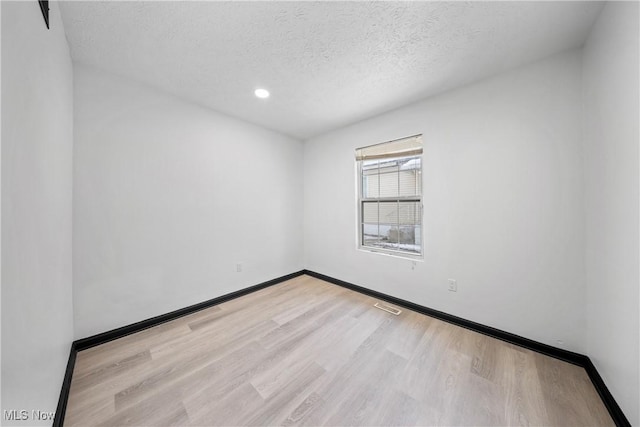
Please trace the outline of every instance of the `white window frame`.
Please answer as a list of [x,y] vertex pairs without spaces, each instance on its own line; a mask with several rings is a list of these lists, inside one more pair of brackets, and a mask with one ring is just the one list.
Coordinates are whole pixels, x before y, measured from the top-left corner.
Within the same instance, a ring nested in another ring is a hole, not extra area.
[[[364,160],[356,160],[357,192],[357,248],[363,251],[394,256],[412,260],[422,260],[424,257],[424,248],[423,193],[423,157],[422,153],[418,155],[412,154],[403,157],[411,158],[420,157],[420,163],[419,175],[420,183],[420,194],[409,196],[385,197],[363,197],[363,166]],[[395,201],[399,203],[404,201],[417,202],[419,207],[420,227],[420,254],[399,249],[392,249],[366,245],[364,243],[364,226],[363,209],[364,203],[375,201]],[[413,136],[385,142],[376,145],[387,144],[411,138],[419,138],[422,142],[422,135],[413,135]]]

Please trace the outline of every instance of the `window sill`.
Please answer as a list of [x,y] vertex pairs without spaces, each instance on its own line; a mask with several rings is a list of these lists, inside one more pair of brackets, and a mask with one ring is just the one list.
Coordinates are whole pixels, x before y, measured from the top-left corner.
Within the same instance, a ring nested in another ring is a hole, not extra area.
[[395,258],[407,260],[412,261],[421,262],[425,261],[423,255],[414,255],[407,253],[400,252],[387,250],[377,249],[361,246],[360,245],[357,249],[362,252],[375,254]]

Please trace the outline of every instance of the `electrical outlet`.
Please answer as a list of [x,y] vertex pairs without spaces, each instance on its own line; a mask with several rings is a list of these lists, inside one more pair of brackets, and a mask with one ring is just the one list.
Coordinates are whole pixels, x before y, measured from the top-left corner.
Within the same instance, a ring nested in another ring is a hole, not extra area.
[[236,266],[236,272],[242,272],[242,267],[243,269],[242,263],[237,263]]
[[457,281],[453,279],[448,279],[448,290],[453,292],[457,292]]

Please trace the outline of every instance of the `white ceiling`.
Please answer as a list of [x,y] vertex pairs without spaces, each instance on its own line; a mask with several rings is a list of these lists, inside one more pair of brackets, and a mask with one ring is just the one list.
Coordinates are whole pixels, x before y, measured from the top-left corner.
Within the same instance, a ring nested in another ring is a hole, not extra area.
[[[352,123],[490,75],[582,44],[602,7],[599,2],[216,2],[61,2],[62,17],[74,60],[124,75],[221,112],[303,139]],[[268,88],[273,95],[267,100],[258,100],[252,93],[257,86]]]

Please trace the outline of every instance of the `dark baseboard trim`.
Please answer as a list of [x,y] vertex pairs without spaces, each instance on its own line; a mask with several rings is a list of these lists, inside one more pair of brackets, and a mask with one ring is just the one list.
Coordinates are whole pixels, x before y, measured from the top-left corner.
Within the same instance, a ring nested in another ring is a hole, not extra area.
[[376,291],[315,272],[305,270],[305,274],[373,297],[381,299],[394,304],[400,305],[406,308],[456,325],[465,328],[547,355],[573,364],[583,366],[586,362],[587,356],[561,349],[516,335],[508,332],[484,325],[440,311]]
[[161,315],[89,337],[74,341],[71,346],[69,358],[53,423],[53,427],[59,427],[63,426],[71,383],[77,352],[126,336],[193,313],[246,295],[291,279],[303,275],[303,270],[283,276],[218,297]]
[[63,424],[64,417],[66,410],[70,388],[77,352],[74,342],[71,346],[67,365],[56,411],[52,425],[55,427],[61,427]]
[[631,427],[631,424],[610,392],[607,387],[592,361],[587,356],[587,363],[584,367],[596,390],[604,403],[617,426]]
[[455,316],[360,286],[309,270],[302,270],[297,272],[274,279],[200,303],[90,337],[74,341],[72,344],[53,425],[55,427],[63,426],[66,409],[77,352],[120,338],[245,295],[305,274],[352,290],[379,299],[402,306],[406,308],[501,340],[580,366],[585,369],[616,425],[623,427],[632,426],[609,391],[591,360],[587,356],[554,347],[498,329],[487,326]]
[[406,308],[491,337],[576,365],[583,367],[586,371],[610,414],[617,426],[632,426],[611,394],[588,356],[555,347],[498,329],[491,327],[446,313],[360,286],[313,271],[303,270],[303,273],[312,277],[347,288],[354,291],[401,306]]
[[277,284],[304,274],[302,270],[294,273],[290,274],[274,279],[218,297],[161,315],[119,328],[75,341],[77,351],[81,351],[143,330],[184,316],[222,303]]

